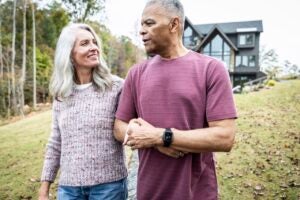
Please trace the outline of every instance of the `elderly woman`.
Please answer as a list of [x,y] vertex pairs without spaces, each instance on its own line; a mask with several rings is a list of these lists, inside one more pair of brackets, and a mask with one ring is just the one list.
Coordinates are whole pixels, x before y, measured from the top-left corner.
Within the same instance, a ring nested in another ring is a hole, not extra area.
[[113,131],[114,116],[123,81],[119,78],[110,74],[101,54],[99,39],[92,28],[85,24],[70,24],[63,29],[58,40],[55,55],[55,64],[50,89],[55,99],[53,103],[53,113],[52,132],[47,147],[41,179],[42,182],[39,194],[39,199],[48,199],[50,185],[54,180],[59,169],[60,173],[58,192],[58,199],[66,200],[71,199],[112,199],[121,200],[127,198],[127,172],[124,160],[124,154],[122,144],[114,140]]

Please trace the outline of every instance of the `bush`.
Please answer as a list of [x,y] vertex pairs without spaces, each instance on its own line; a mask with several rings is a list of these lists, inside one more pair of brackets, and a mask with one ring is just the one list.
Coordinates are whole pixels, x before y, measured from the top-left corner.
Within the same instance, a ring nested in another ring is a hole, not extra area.
[[275,86],[276,82],[275,80],[268,80],[267,85],[267,86],[271,87]]

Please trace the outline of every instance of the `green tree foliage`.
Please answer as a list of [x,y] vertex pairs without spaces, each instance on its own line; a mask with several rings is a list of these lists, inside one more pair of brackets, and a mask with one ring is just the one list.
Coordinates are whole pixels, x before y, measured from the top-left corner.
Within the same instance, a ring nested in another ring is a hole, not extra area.
[[62,0],[62,1],[67,8],[67,9],[72,17],[73,21],[76,22],[84,22],[90,17],[101,11],[104,11],[105,1],[106,0]]
[[[50,102],[52,98],[49,95],[48,87],[53,67],[54,54],[56,43],[62,28],[68,24],[72,19],[77,18],[92,26],[102,41],[102,54],[113,74],[119,75],[124,78],[129,68],[134,64],[138,62],[144,57],[144,53],[137,46],[133,44],[130,38],[123,36],[117,37],[111,34],[110,30],[99,22],[87,20],[98,11],[104,12],[104,4],[105,0],[85,1],[62,1],[62,4],[55,1],[49,5],[41,8],[37,5],[33,7],[38,8],[35,12],[36,34],[36,58],[37,76],[36,80],[37,86],[37,103]],[[3,61],[3,76],[0,80],[0,118],[7,116],[11,103],[9,92],[10,85],[8,81],[11,77],[10,69],[11,63],[12,26],[13,0],[0,1],[1,37],[2,52],[0,56]],[[24,85],[24,94],[25,104],[31,106],[33,99],[33,56],[32,22],[31,1],[28,1],[26,12],[26,50],[26,80]],[[23,20],[23,5],[22,1],[17,1],[16,12],[16,54],[15,67],[16,75],[15,79],[19,80],[21,75],[22,59]],[[66,8],[66,3],[73,7],[69,12],[65,10],[63,4]],[[78,13],[76,14],[74,10],[77,7]],[[21,87],[17,84],[17,89]],[[80,8],[75,6],[80,5]]]

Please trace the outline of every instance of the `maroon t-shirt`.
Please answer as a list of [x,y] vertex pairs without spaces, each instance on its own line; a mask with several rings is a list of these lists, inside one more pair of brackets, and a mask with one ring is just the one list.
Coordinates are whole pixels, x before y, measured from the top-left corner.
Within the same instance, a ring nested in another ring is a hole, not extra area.
[[[116,118],[127,122],[133,118],[141,117],[156,127],[165,128],[169,127],[184,130],[198,129],[207,127],[209,121],[213,121],[231,118],[236,118],[236,112],[228,72],[220,61],[213,58],[190,51],[185,56],[174,59],[168,60],[163,59],[158,55],[140,64],[134,66],[130,71],[127,76],[118,107]],[[162,154],[153,148],[139,150],[139,158],[140,162],[138,171],[137,196],[138,200],[160,200],[164,199],[173,200],[217,199],[217,183],[215,169],[215,164],[212,152],[204,153],[190,153],[181,158],[177,159]]]

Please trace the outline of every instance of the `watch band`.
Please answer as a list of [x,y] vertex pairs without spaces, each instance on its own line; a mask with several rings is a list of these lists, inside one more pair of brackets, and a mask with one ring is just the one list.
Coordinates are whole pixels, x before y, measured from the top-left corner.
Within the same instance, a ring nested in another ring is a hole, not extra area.
[[166,128],[164,132],[163,136],[162,140],[163,138],[163,144],[164,142],[163,146],[165,147],[169,147],[171,145],[173,138],[173,133],[171,129],[170,128]]

